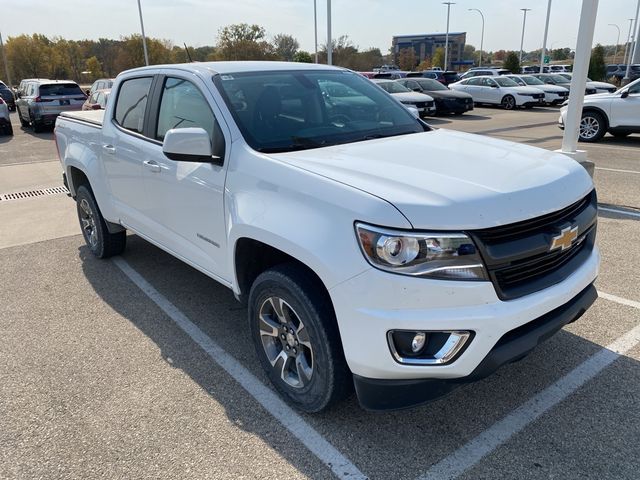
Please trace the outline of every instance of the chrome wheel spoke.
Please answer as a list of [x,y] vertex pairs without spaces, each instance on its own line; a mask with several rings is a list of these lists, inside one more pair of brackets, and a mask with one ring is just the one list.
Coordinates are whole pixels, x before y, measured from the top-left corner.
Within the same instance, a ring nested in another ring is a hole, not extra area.
[[279,354],[275,356],[272,360],[270,360],[272,366],[278,369],[277,365],[280,361],[282,365],[279,368],[283,370],[289,358],[285,351],[281,350]]
[[308,335],[307,331],[301,321],[297,331],[297,335],[300,346],[301,345],[305,347],[310,351],[311,351],[311,346],[310,339]]
[[306,357],[301,353],[295,358],[295,362],[296,370],[299,381],[303,386],[309,383],[313,372],[312,367],[308,363]]
[[285,315],[285,304],[284,300],[278,297],[269,297],[268,301],[272,308],[279,321],[283,324],[287,322]]

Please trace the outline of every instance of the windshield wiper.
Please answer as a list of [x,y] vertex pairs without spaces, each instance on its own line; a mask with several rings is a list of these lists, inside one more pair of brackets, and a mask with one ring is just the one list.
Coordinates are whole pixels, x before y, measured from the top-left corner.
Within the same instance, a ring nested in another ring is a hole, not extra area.
[[270,147],[262,147],[257,150],[263,153],[278,153],[310,149],[323,147],[329,145],[325,140],[319,141],[306,137],[290,136],[291,143],[286,145]]

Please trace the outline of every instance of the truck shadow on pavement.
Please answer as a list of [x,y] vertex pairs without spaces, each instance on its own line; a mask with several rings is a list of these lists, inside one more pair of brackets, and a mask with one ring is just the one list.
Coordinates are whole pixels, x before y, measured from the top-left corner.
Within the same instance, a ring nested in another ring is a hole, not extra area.
[[[362,410],[354,395],[331,410],[317,415],[300,415],[367,475],[376,479],[414,479],[425,472],[431,465],[448,455],[599,351],[603,347],[565,329],[557,334],[520,362],[504,367],[487,379],[458,389],[445,398],[421,407],[399,412],[373,413]],[[259,437],[303,474],[313,478],[330,478],[330,473],[273,418],[264,411],[246,392],[203,352],[111,262],[95,259],[83,245],[79,250],[84,275],[100,298],[157,345],[164,359],[174,368],[180,369],[224,408],[230,422],[243,430]],[[620,357],[609,370],[606,381],[614,382],[603,397],[618,397],[615,409],[604,399],[586,399],[585,411],[555,419],[551,427],[521,453],[522,458],[508,460],[507,466],[517,470],[501,472],[502,478],[524,478],[517,471],[520,467],[535,478],[545,478],[558,471],[558,466],[548,462],[546,455],[553,457],[546,449],[573,455],[576,449],[583,449],[573,460],[565,478],[620,478],[630,474],[631,465],[620,462],[612,466],[611,458],[636,447],[632,436],[640,427],[640,416],[630,420],[627,412],[636,410],[637,380],[626,380],[625,376],[640,378],[639,363],[627,357]],[[130,235],[123,259],[202,330],[265,384],[270,385],[258,364],[249,334],[246,309],[236,302],[231,291],[135,235]],[[600,432],[601,422],[592,422],[590,408],[608,411],[609,425],[628,421],[622,434],[594,444],[592,439],[612,433]],[[601,299],[587,314],[568,329],[580,331],[581,326],[590,332],[589,325],[597,325],[608,307]],[[547,437],[558,426],[561,435],[569,434],[564,444],[549,442]],[[615,323],[616,317],[609,314],[606,321]],[[497,478],[479,474],[474,478]]]

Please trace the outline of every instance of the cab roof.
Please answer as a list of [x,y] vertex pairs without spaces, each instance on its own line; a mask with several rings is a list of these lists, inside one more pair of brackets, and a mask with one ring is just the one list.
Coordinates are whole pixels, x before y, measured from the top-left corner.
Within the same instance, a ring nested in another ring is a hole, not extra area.
[[196,72],[206,75],[269,71],[289,71],[312,70],[347,70],[340,67],[309,63],[284,62],[274,61],[221,61],[219,62],[197,62],[177,64],[153,65],[125,71],[128,72],[142,72],[147,70],[168,69],[176,69],[185,71]]

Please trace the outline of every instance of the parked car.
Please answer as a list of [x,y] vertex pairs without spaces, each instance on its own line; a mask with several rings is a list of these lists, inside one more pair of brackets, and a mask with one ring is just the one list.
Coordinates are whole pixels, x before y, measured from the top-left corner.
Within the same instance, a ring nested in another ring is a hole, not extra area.
[[407,72],[403,71],[395,70],[397,71],[382,71],[378,73],[376,73],[370,78],[377,79],[395,80],[397,79],[404,78],[407,74]]
[[82,106],[82,110],[98,110],[106,108],[106,104],[110,95],[110,89],[103,90],[97,90],[89,96]]
[[[554,85],[563,87],[570,91],[571,80],[562,75],[549,73],[550,74],[531,74],[535,77],[541,80],[546,84],[550,85]],[[585,95],[591,95],[597,93],[596,89],[587,85],[585,89]]]
[[435,115],[436,111],[435,102],[431,96],[420,93],[414,92],[395,81],[392,80],[376,79],[371,80],[401,103],[405,105],[409,105],[415,107],[421,117]]
[[[633,133],[640,133],[640,78],[613,93],[606,93],[594,95],[585,98],[579,130],[579,140],[585,142],[598,142],[607,132],[616,137],[625,137]],[[561,109],[559,125],[562,130],[566,120],[567,106]]]
[[459,80],[459,76],[457,72],[453,71],[431,70],[425,70],[427,71],[415,72],[411,72],[406,75],[406,77],[411,78],[427,78],[434,79],[438,81],[444,85],[448,85]]
[[17,94],[18,98],[25,93],[26,86],[29,82],[40,81],[46,81],[50,79],[44,78],[31,78],[27,79],[22,79],[17,90]]
[[102,79],[99,79],[94,82],[90,88],[88,94],[88,96],[90,96],[95,92],[98,90],[110,90],[112,87],[114,79],[106,78]]
[[13,135],[13,130],[11,122],[9,109],[7,103],[0,96],[0,131],[7,135]]
[[513,73],[509,70],[500,68],[488,68],[482,69],[478,68],[474,68],[469,70],[463,74],[459,76],[459,79],[462,80],[469,78],[480,76],[500,76]]
[[458,115],[474,109],[474,104],[472,96],[464,92],[454,91],[443,85],[436,80],[429,78],[406,78],[395,81],[415,92],[427,94],[434,99],[436,110],[436,114],[443,114],[452,113]]
[[511,110],[520,107],[532,108],[531,107],[543,104],[545,95],[543,91],[537,88],[521,86],[511,79],[504,76],[479,76],[465,79],[450,85],[452,89],[465,92],[471,95],[476,104],[489,104],[500,105],[507,110]]
[[41,132],[45,126],[53,126],[58,115],[64,111],[81,110],[83,104],[86,100],[86,96],[76,82],[65,80],[38,80],[25,82],[24,92],[17,101],[17,111],[22,127],[32,126],[34,132]]
[[549,65],[549,73],[561,73],[572,72],[572,65],[564,64],[566,65]]
[[8,86],[4,82],[0,81],[0,97],[8,107],[10,111],[15,111],[16,107],[15,100],[15,96],[13,90]]
[[544,101],[548,104],[555,105],[564,103],[568,98],[569,94],[569,90],[562,86],[546,84],[543,81],[536,77],[531,75],[506,75],[505,77],[513,80],[521,86],[530,86],[542,90],[545,95]]
[[[596,244],[597,206],[593,180],[580,164],[559,153],[493,138],[429,127],[365,78],[347,70],[324,65],[277,62],[219,62],[145,67],[120,73],[113,87],[113,96],[105,111],[65,112],[57,119],[55,134],[64,177],[76,206],[87,253],[103,259],[124,251],[129,229],[232,290],[248,307],[248,338],[238,329],[238,341],[253,341],[257,358],[277,391],[299,410],[316,413],[336,403],[354,388],[363,407],[376,410],[414,406],[445,394],[463,384],[485,377],[501,366],[520,359],[567,324],[578,319],[598,297],[594,286],[600,257]],[[341,83],[340,95],[351,95],[339,119],[334,113],[333,98],[319,92],[325,82]],[[529,365],[522,363],[509,374],[526,376]]]
[[[540,69],[539,65],[532,65],[530,66],[525,66],[521,67],[521,73],[523,74],[527,74],[540,73]],[[545,65],[544,67],[543,65],[543,72],[541,73],[545,73],[549,71],[549,67]]]
[[[614,85],[606,82],[593,81],[589,78],[587,78],[587,88],[591,89],[595,89],[597,91],[594,93],[611,93],[615,92],[618,88]],[[560,73],[560,75],[571,81],[572,77],[572,73]]]

